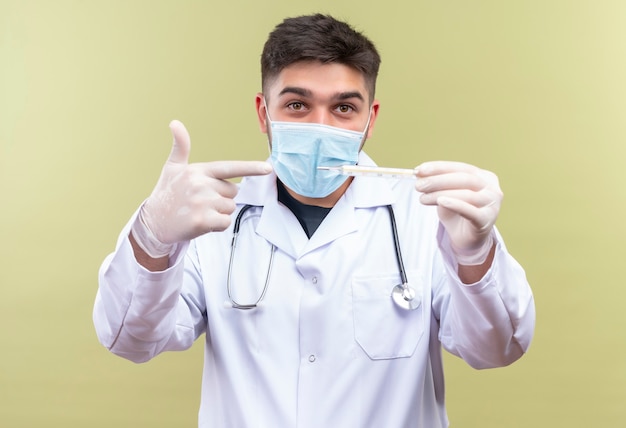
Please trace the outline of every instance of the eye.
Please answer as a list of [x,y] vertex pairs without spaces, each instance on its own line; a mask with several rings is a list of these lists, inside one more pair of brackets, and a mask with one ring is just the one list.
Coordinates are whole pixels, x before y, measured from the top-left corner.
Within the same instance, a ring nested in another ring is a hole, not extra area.
[[349,105],[344,104],[338,106],[337,109],[340,113],[344,113],[345,114],[354,111],[353,107]]
[[289,104],[288,105],[288,106],[291,110],[296,111],[301,111],[303,110],[305,106],[304,105],[302,102],[293,102]]

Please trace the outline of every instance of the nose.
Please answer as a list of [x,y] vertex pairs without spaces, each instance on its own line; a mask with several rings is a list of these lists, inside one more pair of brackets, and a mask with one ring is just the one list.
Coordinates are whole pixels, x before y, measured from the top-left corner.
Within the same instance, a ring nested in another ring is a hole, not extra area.
[[320,108],[315,110],[310,118],[311,121],[315,123],[332,126],[333,124],[333,118],[330,112]]

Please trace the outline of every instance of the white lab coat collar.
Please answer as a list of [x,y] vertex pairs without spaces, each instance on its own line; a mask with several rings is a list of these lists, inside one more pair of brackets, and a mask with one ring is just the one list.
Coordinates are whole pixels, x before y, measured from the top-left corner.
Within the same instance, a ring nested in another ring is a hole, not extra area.
[[[296,219],[288,208],[277,202],[276,175],[272,173],[265,176],[245,177],[240,184],[240,191],[234,200],[239,204],[247,204],[264,207],[256,232],[282,250],[297,258],[342,236],[357,231],[357,224],[355,214],[355,208],[368,208],[393,204],[396,199],[389,180],[366,177],[355,177],[345,193],[338,201],[314,235],[309,240]],[[374,161],[362,151],[359,157],[359,164],[363,165],[374,166]]]

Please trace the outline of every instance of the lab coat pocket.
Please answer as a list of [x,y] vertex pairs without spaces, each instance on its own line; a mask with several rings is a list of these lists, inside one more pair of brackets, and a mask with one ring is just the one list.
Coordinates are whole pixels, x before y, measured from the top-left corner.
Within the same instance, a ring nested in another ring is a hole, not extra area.
[[388,359],[410,357],[414,353],[418,343],[424,332],[424,313],[422,300],[421,287],[414,283],[410,284],[416,291],[415,299],[419,299],[419,304],[415,309],[407,310],[398,307],[393,301],[391,294],[392,290],[400,281],[397,275],[376,277],[356,278],[352,280],[352,296],[355,340],[371,359]]

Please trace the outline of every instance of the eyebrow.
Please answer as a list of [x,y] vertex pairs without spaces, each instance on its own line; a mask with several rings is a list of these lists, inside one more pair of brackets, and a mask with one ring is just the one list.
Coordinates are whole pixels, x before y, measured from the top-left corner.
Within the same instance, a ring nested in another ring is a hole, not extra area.
[[298,87],[288,87],[290,86],[283,88],[279,94],[279,96],[286,94],[292,94],[299,95],[305,97],[310,97],[312,96],[312,92],[310,90]]
[[342,92],[338,94],[335,95],[335,98],[342,100],[353,98],[356,98],[362,101],[366,101],[365,100],[363,96],[360,92],[356,91],[350,91],[346,92]]
[[[313,95],[312,91],[304,88],[298,87],[292,87],[288,86],[288,87],[283,88],[279,94],[279,96],[286,94],[292,94],[299,95],[303,97],[311,98]],[[333,95],[332,98],[338,100],[344,100],[354,98],[356,98],[362,101],[366,101],[363,96],[359,91],[348,91],[344,92],[340,92]]]

